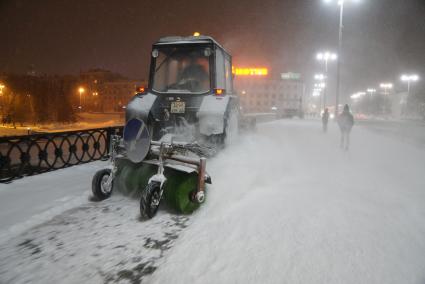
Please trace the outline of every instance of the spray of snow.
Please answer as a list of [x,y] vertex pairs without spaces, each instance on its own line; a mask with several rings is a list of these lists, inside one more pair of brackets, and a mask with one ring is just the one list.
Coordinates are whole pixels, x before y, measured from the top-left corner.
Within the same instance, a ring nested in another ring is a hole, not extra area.
[[151,279],[152,283],[423,283],[425,279],[425,207],[424,150],[395,140],[386,139],[359,127],[355,128],[352,134],[352,147],[349,152],[340,151],[337,126],[333,125],[327,135],[321,133],[319,122],[277,121],[262,126],[256,134],[246,136],[241,144],[227,149],[208,165],[214,183],[208,194],[208,201],[196,215],[191,226],[184,232]]

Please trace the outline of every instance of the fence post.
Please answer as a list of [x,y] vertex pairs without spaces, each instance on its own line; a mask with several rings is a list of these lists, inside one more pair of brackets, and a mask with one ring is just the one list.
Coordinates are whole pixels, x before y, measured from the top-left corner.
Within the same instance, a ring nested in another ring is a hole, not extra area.
[[106,144],[107,150],[107,156],[111,155],[110,154],[110,150],[111,150],[110,146],[111,142],[112,128],[110,127],[108,127],[107,130]]

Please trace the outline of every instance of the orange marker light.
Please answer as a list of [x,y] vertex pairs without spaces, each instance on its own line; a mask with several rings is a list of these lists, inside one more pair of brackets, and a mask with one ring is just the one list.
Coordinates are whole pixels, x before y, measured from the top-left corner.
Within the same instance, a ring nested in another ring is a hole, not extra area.
[[215,95],[223,95],[224,93],[224,89],[222,89],[218,88],[214,90]]
[[143,87],[138,87],[136,91],[140,93],[144,93],[146,90],[146,88],[142,86]]

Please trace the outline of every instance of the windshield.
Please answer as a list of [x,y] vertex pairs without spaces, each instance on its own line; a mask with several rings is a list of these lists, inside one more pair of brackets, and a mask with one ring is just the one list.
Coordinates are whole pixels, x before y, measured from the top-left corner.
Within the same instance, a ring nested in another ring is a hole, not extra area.
[[209,48],[177,47],[167,47],[153,50],[153,56],[156,57],[155,61],[153,80],[153,85],[152,89],[159,92],[196,93],[204,93],[210,91],[209,56],[211,53]]

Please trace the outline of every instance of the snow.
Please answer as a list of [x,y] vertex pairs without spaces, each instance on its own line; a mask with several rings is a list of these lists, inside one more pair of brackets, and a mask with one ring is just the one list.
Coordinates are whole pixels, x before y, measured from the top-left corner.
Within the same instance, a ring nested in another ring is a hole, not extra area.
[[190,224],[188,216],[179,216],[163,207],[154,219],[147,221],[140,220],[139,200],[122,196],[118,193],[113,195],[110,199],[99,202],[91,201],[91,178],[97,170],[106,166],[105,162],[96,162],[23,179],[2,186],[0,190],[1,215],[0,264],[0,283],[136,283],[142,278],[154,272],[156,268],[155,262],[165,254],[173,244],[179,233]]
[[336,125],[331,125],[330,133],[326,135],[320,132],[319,122],[277,121],[262,126],[257,133],[244,138],[239,145],[226,149],[219,157],[207,164],[214,183],[209,192],[207,202],[195,216],[189,229],[184,231],[149,282],[156,283],[425,283],[425,180],[422,176],[425,172],[425,151],[421,148],[384,138],[359,127],[355,127],[352,134],[352,147],[348,153],[338,149],[339,138]]
[[0,136],[5,136],[26,135],[30,132],[31,133],[44,133],[68,131],[74,131],[87,129],[102,128],[109,127],[120,126],[124,124],[124,113],[82,113],[76,113],[77,122],[71,123],[46,123],[34,125],[32,124],[27,124],[21,127],[20,124],[16,124],[16,128],[12,125],[0,125]]
[[188,218],[184,216],[173,216],[163,211],[159,212],[155,219],[141,223],[138,211],[138,201],[117,195],[105,201],[88,203],[57,216],[40,226],[35,227],[15,239],[11,240],[7,246],[0,246],[0,283],[136,283],[141,277],[153,273],[156,269],[155,260],[161,258],[170,247],[179,234],[188,224]]
[[330,123],[329,134],[322,133],[319,121],[283,120],[258,125],[257,132],[240,136],[240,140],[206,163],[213,182],[208,188],[206,203],[193,216],[180,216],[162,207],[154,220],[140,221],[138,201],[116,194],[106,201],[96,202],[89,201],[91,181],[94,172],[106,164],[98,162],[22,179],[0,187],[0,283],[155,283],[425,283],[425,277],[425,170],[425,151],[421,144],[409,143],[395,135],[381,135],[365,126],[355,125],[352,132],[351,149],[347,152],[340,150],[337,124]]
[[4,241],[27,230],[32,227],[40,224],[65,211],[85,203],[89,200],[92,193],[88,191],[91,180],[95,171],[105,166],[107,162],[95,162],[92,163],[73,167],[17,180],[10,184],[0,184],[0,202],[1,206],[0,223],[0,242]]

